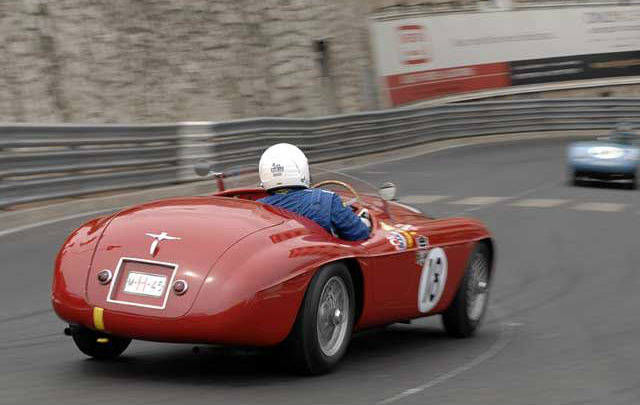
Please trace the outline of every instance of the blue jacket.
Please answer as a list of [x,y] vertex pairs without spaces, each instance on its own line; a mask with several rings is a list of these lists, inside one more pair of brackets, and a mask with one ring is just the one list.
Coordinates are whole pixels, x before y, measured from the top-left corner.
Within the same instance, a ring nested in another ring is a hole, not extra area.
[[351,208],[344,206],[340,197],[336,194],[329,191],[318,189],[295,189],[287,192],[275,193],[257,201],[279,207],[304,216],[314,221],[330,232],[332,231],[339,237],[343,239],[353,241],[364,240],[369,237],[369,229],[352,210]]

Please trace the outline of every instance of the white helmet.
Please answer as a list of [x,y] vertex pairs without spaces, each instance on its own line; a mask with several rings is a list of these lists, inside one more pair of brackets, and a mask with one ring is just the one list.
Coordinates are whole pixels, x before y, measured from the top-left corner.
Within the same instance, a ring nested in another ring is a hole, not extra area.
[[259,175],[263,187],[267,190],[284,187],[309,187],[310,179],[308,161],[303,152],[297,147],[293,145],[285,143],[281,143],[272,146],[263,152],[259,164]]

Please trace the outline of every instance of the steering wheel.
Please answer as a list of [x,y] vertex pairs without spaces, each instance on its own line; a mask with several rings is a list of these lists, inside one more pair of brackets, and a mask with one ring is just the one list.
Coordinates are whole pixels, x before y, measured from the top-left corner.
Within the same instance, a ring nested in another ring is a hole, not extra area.
[[[311,187],[315,188],[319,188],[326,185],[331,184],[337,185],[345,188],[353,194],[355,200],[360,207],[365,207],[360,196],[357,192],[352,186],[347,183],[337,180],[326,180],[315,184]],[[349,205],[351,204],[346,204]]]

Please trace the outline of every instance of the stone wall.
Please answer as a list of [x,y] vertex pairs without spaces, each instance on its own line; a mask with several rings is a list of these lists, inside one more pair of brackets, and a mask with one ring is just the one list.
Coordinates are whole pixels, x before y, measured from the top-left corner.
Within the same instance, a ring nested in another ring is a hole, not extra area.
[[[369,62],[365,12],[361,0],[233,0],[117,0],[103,1],[81,0],[16,0],[0,2],[0,121],[20,122],[152,122],[218,120],[258,116],[309,116],[359,111],[376,107],[371,67]],[[323,64],[313,40],[328,38],[327,57]]]

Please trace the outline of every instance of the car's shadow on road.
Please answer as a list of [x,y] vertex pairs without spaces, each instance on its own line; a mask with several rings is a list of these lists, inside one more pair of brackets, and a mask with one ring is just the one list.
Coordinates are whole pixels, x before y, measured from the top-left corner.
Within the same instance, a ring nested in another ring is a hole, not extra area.
[[569,186],[581,188],[593,188],[606,189],[627,190],[632,191],[636,189],[631,183],[627,182],[613,182],[609,181],[587,180],[579,180],[574,183],[569,183]]
[[[200,350],[196,354],[189,345],[155,345],[145,344],[145,350],[134,350],[137,342],[133,342],[130,354],[125,353],[121,358],[110,361],[87,360],[70,364],[85,378],[89,377],[134,380],[146,380],[163,383],[195,385],[208,384],[235,386],[245,386],[255,384],[269,384],[300,379],[287,360],[286,352],[272,350],[244,349],[221,347],[199,346]],[[468,346],[474,339],[452,339],[442,329],[435,326],[394,325],[363,332],[354,336],[347,354],[342,360],[339,373],[356,374],[372,370],[379,370],[387,364],[394,365],[415,360],[416,356],[431,353],[438,354],[454,351],[463,346]],[[489,331],[483,338],[492,340],[493,331]]]

